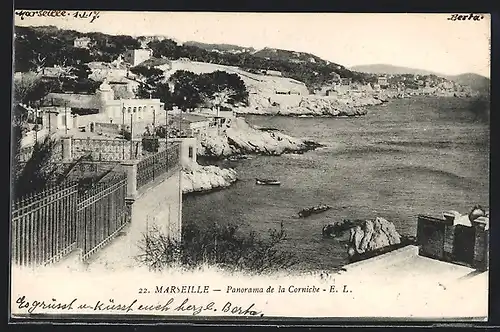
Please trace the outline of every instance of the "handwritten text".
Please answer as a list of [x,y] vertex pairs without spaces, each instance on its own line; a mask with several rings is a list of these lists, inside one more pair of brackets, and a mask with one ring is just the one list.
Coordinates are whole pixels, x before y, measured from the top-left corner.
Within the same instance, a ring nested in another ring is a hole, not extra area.
[[31,11],[21,10],[15,12],[15,15],[19,17],[22,21],[26,18],[38,17],[55,18],[60,18],[71,17],[79,19],[89,19],[91,23],[101,16],[99,11],[76,11],[54,10],[39,10]]
[[453,14],[446,20],[457,21],[464,21],[468,20],[479,21],[483,19],[484,19],[484,15],[476,14],[471,13],[471,14],[466,15],[462,14]]
[[184,298],[180,302],[173,298],[164,302],[148,303],[140,303],[138,298],[126,303],[119,303],[112,299],[105,301],[99,300],[94,303],[79,303],[77,297],[68,302],[61,302],[53,298],[49,301],[45,300],[29,300],[24,296],[20,296],[16,302],[18,309],[24,309],[31,314],[52,310],[74,312],[78,311],[105,312],[121,312],[125,313],[136,312],[176,312],[189,315],[198,315],[204,312],[220,312],[224,314],[243,316],[264,316],[263,313],[255,308],[255,303],[248,305],[242,305],[229,302],[219,305],[212,301],[205,303],[194,303],[188,298]]

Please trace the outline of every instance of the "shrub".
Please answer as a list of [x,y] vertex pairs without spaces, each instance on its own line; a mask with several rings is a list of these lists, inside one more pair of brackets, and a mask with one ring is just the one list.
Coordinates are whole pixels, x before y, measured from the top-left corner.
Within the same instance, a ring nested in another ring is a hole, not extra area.
[[158,138],[154,137],[144,137],[143,136],[142,141],[143,150],[150,152],[158,152],[159,145],[159,141]]
[[167,133],[167,131],[165,127],[160,125],[155,128],[155,134],[160,138],[165,138]]
[[[50,185],[57,184],[52,182],[60,180],[58,179],[54,180],[55,171],[56,169],[55,164],[51,163],[52,154],[57,141],[47,136],[44,141],[35,143],[32,154],[22,168],[19,163],[19,159],[16,155],[14,162],[15,177],[13,190],[15,198],[20,198],[32,192],[37,192],[41,191]],[[19,149],[15,152],[18,153]]]
[[159,271],[180,264],[184,267],[190,269],[199,267],[204,264],[219,267],[229,271],[243,271],[253,273],[269,272],[287,269],[297,264],[294,254],[281,250],[278,245],[286,239],[286,234],[282,222],[279,229],[269,229],[269,239],[265,240],[258,237],[254,231],[245,235],[238,231],[238,225],[231,225],[221,226],[214,223],[205,229],[201,229],[198,225],[190,224],[183,226],[181,243],[173,241],[156,227],[152,227],[150,231],[144,234],[139,246],[141,254],[137,256],[138,261],[153,270]]
[[125,140],[130,141],[132,139],[131,132],[129,130],[125,129],[121,129],[119,133]]

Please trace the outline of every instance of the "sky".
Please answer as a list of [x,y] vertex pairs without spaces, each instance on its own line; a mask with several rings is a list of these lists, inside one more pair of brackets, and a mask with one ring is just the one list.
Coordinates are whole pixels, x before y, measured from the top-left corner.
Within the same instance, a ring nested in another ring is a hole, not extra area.
[[31,26],[54,25],[60,28],[71,29],[84,32],[97,31],[110,34],[141,35],[160,35],[173,38],[180,41],[195,41],[207,43],[224,43],[257,48],[270,47],[311,53],[325,59],[348,67],[369,64],[388,64],[427,70],[449,75],[455,75],[463,73],[476,73],[490,78],[490,17],[487,13],[482,20],[451,21],[447,19],[451,14],[414,14],[396,13],[390,14],[356,13],[221,13],[199,12],[100,12],[98,18],[91,23],[89,19],[77,19],[72,16],[54,18],[50,17],[26,17],[22,21],[16,15],[14,25]]

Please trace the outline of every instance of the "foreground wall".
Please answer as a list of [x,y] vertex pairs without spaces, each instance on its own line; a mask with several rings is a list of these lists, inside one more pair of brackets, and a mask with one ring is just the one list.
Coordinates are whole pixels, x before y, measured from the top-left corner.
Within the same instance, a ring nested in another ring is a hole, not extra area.
[[133,208],[133,223],[144,224],[144,229],[150,229],[155,226],[175,240],[180,241],[182,218],[182,202],[181,179],[180,168],[172,172],[166,180],[149,188],[140,195],[134,203]]

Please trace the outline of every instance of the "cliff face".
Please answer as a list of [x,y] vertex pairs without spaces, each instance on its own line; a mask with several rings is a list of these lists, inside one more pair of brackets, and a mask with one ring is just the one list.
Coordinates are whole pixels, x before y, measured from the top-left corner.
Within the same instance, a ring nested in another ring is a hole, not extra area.
[[214,166],[202,166],[194,163],[192,166],[183,168],[181,183],[183,193],[202,192],[228,187],[237,180],[237,175],[235,169],[225,169]]
[[220,157],[225,157],[237,153],[236,147],[230,145],[228,141],[227,135],[223,134],[219,135],[209,135],[205,137],[205,138],[198,142],[197,154],[201,156]]
[[319,146],[319,144],[295,138],[275,130],[271,131],[262,130],[249,125],[244,119],[237,118],[232,121],[231,126],[227,128],[226,132],[219,135],[212,135],[208,136],[199,143],[198,150],[198,154],[203,156],[222,157],[226,157],[235,154],[248,154],[279,155],[290,152],[301,152],[309,150]]

